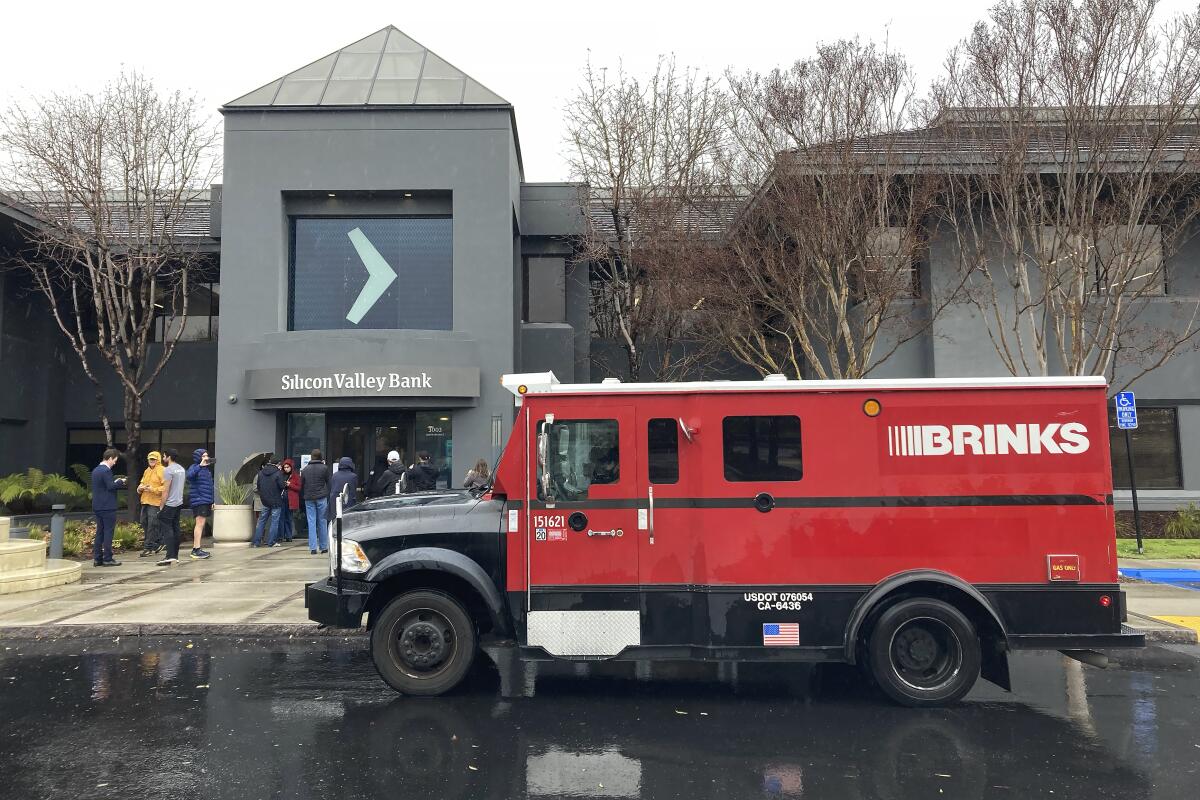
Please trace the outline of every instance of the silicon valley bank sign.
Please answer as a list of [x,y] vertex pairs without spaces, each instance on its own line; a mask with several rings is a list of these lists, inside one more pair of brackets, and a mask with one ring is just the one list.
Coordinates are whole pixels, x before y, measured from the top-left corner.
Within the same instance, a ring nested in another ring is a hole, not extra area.
[[478,368],[400,366],[392,367],[360,366],[340,369],[315,368],[250,370],[246,372],[246,397],[253,400],[270,400],[333,397],[338,398],[363,397],[479,397],[480,377]]

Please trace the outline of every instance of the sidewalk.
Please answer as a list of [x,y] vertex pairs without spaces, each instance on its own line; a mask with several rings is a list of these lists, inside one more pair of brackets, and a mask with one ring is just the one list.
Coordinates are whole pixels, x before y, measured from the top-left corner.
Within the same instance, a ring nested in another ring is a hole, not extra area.
[[[1147,641],[1196,644],[1200,628],[1200,591],[1169,584],[1135,580],[1122,583],[1126,596],[1129,625],[1147,633]],[[1123,570],[1200,570],[1200,560],[1167,560],[1121,559],[1118,566]]]
[[[98,568],[85,563],[82,582],[43,590],[0,596],[0,639],[140,635],[312,636],[317,635],[352,636],[355,632],[319,628],[308,619],[303,597],[304,585],[328,574],[328,556],[311,556],[304,542],[273,549],[253,549],[242,543],[211,546],[212,559],[191,562],[185,551],[183,560],[171,568],[155,567],[154,558],[125,557],[120,568]],[[1130,626],[1145,632],[1150,643],[1196,643],[1200,627],[1200,592],[1165,584],[1135,581],[1121,584],[1126,593]],[[1138,560],[1121,560],[1121,568],[1200,569],[1200,561]]]
[[[299,542],[277,548],[251,548],[244,544],[218,544],[209,548],[212,559],[191,561],[185,548],[180,562],[172,567],[155,567],[156,557],[139,558],[136,553],[124,556],[120,567],[98,568],[85,563],[81,583],[22,593],[0,596],[0,639],[104,635],[209,634],[260,636],[314,635],[325,632],[308,620],[303,597],[304,585],[328,574],[329,555],[311,555],[305,543]],[[347,631],[329,631],[344,636]]]

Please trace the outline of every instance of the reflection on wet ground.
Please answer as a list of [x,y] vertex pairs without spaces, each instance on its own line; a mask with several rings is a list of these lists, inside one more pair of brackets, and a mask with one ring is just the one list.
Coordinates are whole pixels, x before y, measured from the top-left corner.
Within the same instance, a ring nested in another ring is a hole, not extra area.
[[463,689],[446,698],[404,699],[384,689],[364,652],[348,644],[138,640],[120,642],[0,643],[0,772],[4,797],[239,798],[275,797],[518,798],[1027,798],[1173,798],[1193,796],[1200,771],[1200,647],[1152,648],[1100,672],[1054,654],[1023,654],[1012,658],[1015,695],[982,683],[965,703],[946,710],[915,711],[887,705],[848,668],[772,665],[554,664],[526,676],[525,697],[501,699],[496,671],[483,661]]

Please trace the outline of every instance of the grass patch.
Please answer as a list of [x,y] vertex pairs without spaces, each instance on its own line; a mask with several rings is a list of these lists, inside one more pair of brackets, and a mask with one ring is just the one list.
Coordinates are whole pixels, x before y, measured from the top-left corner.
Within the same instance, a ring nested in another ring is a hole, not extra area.
[[1200,559],[1200,539],[1144,539],[1144,554],[1140,555],[1137,552],[1136,539],[1117,539],[1117,553],[1120,558],[1169,559]]

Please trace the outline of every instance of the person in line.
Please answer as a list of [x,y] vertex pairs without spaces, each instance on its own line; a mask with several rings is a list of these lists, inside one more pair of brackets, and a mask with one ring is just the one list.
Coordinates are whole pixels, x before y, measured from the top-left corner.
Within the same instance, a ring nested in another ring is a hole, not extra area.
[[343,510],[347,509],[355,504],[357,499],[358,479],[352,459],[348,457],[342,457],[338,463],[338,469],[331,478],[326,519],[326,523],[332,523],[336,518],[336,498],[344,492],[346,496],[343,502]]
[[468,471],[464,479],[463,486],[466,489],[475,492],[480,492],[491,485],[491,479],[489,467],[487,461],[483,459],[479,459],[476,463],[473,468]]
[[92,506],[97,525],[93,549],[94,567],[119,566],[121,562],[114,560],[112,550],[112,542],[115,529],[118,504],[117,491],[126,486],[126,479],[114,477],[112,469],[120,457],[119,451],[109,448],[104,451],[101,461],[91,473],[92,493]]
[[178,555],[180,540],[180,516],[183,504],[184,487],[186,479],[186,471],[178,462],[178,452],[172,448],[165,448],[162,454],[164,465],[162,499],[158,517],[159,530],[165,549],[164,558],[156,562],[157,566],[170,566],[178,561]]
[[406,470],[404,477],[405,491],[410,493],[415,492],[432,490],[436,488],[437,471],[432,467],[430,454],[426,451],[418,451],[417,456],[417,462]]
[[398,494],[397,486],[401,481],[406,470],[402,463],[399,451],[391,450],[387,456],[387,466],[375,480],[372,490],[371,496],[384,496]]
[[148,467],[144,470],[138,486],[140,509],[140,519],[144,532],[144,544],[140,557],[145,557],[155,553],[162,549],[161,537],[158,530],[158,514],[162,499],[163,477],[163,468],[160,463],[160,452],[152,451],[147,456]]
[[300,475],[295,471],[293,459],[284,458],[281,464],[281,472],[286,483],[283,499],[283,506],[281,512],[280,541],[285,542],[293,542],[293,532],[295,528],[295,521],[293,517],[299,506]]
[[286,481],[272,455],[268,455],[257,477],[256,487],[262,506],[250,547],[259,547],[260,543],[268,547],[278,547],[281,515],[285,501]]
[[301,495],[305,507],[310,554],[317,554],[319,548],[321,553],[327,553],[328,549],[327,527],[325,523],[327,513],[330,482],[330,470],[323,460],[320,449],[313,449],[309,463],[301,471]]
[[186,476],[189,483],[189,502],[195,521],[194,527],[193,546],[190,556],[193,560],[210,558],[211,554],[201,548],[202,538],[207,520],[212,514],[212,506],[214,502],[214,485],[212,473],[209,469],[212,460],[205,448],[197,448],[193,453],[193,465],[186,470]]

